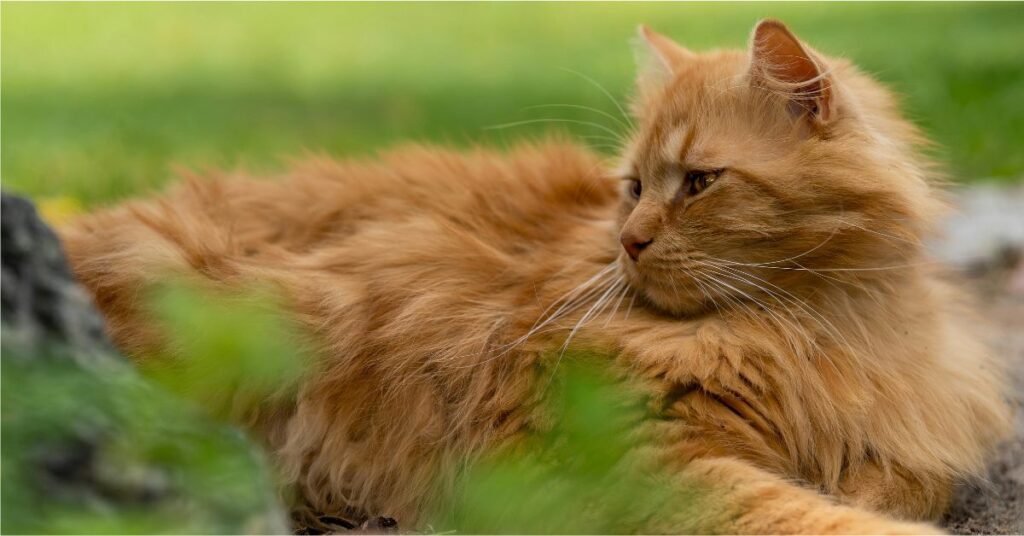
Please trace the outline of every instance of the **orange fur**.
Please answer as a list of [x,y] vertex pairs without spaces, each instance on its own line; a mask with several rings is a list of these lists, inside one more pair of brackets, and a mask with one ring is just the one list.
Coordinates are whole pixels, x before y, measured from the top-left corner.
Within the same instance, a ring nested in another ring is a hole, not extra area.
[[[108,317],[113,338],[128,354],[141,356],[160,341],[136,301],[139,292],[170,273],[188,274],[228,288],[259,282],[276,285],[300,320],[318,335],[320,360],[293,405],[255,410],[247,422],[265,435],[287,478],[312,507],[327,512],[353,507],[396,516],[408,527],[446,494],[446,476],[464,459],[546,426],[537,404],[565,340],[613,355],[615,366],[645,386],[664,418],[651,423],[651,450],[665,464],[667,480],[706,486],[707,508],[675,517],[638,520],[637,531],[904,533],[935,529],[895,519],[934,519],[945,510],[954,481],[980,471],[987,450],[1004,434],[1008,421],[996,362],[976,339],[971,310],[957,290],[943,280],[921,244],[944,209],[930,166],[915,152],[923,139],[898,114],[889,93],[844,61],[824,57],[792,37],[779,22],[759,25],[751,54],[730,51],[694,54],[647,30],[661,73],[643,75],[634,108],[639,124],[619,166],[623,175],[643,184],[639,201],[624,193],[603,162],[572,144],[548,143],[501,154],[485,150],[460,153],[416,147],[393,151],[375,163],[314,161],[273,182],[232,176],[190,181],[165,196],[88,216],[62,232],[74,270]],[[723,170],[701,191],[690,194],[688,171]],[[622,252],[621,239],[652,239],[634,262]]]

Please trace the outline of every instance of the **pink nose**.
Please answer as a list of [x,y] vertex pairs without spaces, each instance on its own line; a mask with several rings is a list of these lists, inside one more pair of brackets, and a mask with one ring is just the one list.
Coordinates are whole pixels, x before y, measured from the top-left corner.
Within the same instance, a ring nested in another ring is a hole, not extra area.
[[652,238],[638,236],[631,233],[624,233],[620,236],[620,240],[625,250],[631,259],[636,261],[643,250],[653,242]]

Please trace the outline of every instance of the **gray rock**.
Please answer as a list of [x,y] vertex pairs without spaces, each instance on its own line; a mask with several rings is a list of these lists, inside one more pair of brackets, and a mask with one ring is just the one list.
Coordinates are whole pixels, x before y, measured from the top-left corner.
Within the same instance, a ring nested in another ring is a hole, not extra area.
[[68,350],[61,354],[80,359],[97,359],[114,355],[114,350],[104,334],[104,320],[93,307],[84,289],[76,283],[65,262],[61,246],[55,234],[39,218],[33,205],[25,199],[4,194],[0,200],[0,256],[2,262],[2,287],[0,312],[5,336],[15,338],[17,344],[23,351],[11,354],[15,356],[38,355],[45,347],[60,344]]

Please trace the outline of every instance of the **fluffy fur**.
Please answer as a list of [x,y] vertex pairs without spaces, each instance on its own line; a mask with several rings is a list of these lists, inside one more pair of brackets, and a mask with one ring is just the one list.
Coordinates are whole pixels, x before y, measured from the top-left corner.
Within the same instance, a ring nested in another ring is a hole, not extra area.
[[[557,141],[500,154],[482,149],[464,153],[417,147],[394,151],[374,163],[313,161],[272,182],[227,175],[191,180],[158,199],[129,204],[84,218],[62,233],[75,271],[107,316],[114,340],[130,355],[146,356],[161,340],[137,300],[140,291],[170,274],[185,274],[227,289],[268,282],[280,290],[297,318],[317,335],[319,360],[294,401],[252,407],[243,420],[264,436],[290,483],[312,507],[324,512],[355,508],[394,515],[408,528],[448,490],[443,478],[466,459],[546,426],[538,402],[564,344],[599,349],[646,390],[662,417],[649,423],[650,450],[663,464],[666,480],[709,490],[701,514],[638,519],[638,532],[928,532],[931,527],[902,520],[933,520],[945,510],[954,481],[980,471],[986,453],[1008,427],[998,369],[973,332],[973,313],[958,291],[943,280],[921,244],[943,209],[929,165],[916,152],[923,140],[900,116],[887,92],[847,63],[809,49],[779,23],[766,20],[756,28],[750,51],[695,54],[645,29],[652,58],[633,105],[637,124],[617,172],[581,148]],[[620,244],[647,243],[633,261]]]

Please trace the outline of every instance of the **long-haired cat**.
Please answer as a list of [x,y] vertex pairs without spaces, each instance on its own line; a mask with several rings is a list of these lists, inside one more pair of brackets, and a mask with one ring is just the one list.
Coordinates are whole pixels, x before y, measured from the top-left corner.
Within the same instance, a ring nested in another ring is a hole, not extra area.
[[442,476],[468,458],[546,426],[539,414],[540,398],[564,343],[604,351],[611,365],[641,384],[660,410],[646,435],[667,479],[707,490],[706,509],[638,520],[639,532],[925,532],[946,507],[954,481],[981,470],[985,454],[1008,426],[998,368],[972,331],[977,323],[958,291],[942,280],[922,244],[943,209],[931,166],[916,152],[924,140],[898,113],[890,94],[847,62],[817,53],[775,20],[756,26],[749,51],[692,52],[647,29],[640,31],[651,59],[641,73],[633,110],[637,125],[616,171],[580,147],[554,142],[499,153],[483,150],[458,153],[429,148],[398,149],[375,163],[313,161],[275,182],[228,176],[186,183],[170,194],[86,217],[63,233],[75,272],[107,315],[114,340],[130,355],[146,356],[160,340],[137,296],[169,273],[186,274],[219,287],[270,284],[282,292],[295,316],[318,336],[318,362],[293,401],[253,409],[245,420],[267,440],[288,481],[313,508],[326,512],[355,508],[396,516],[405,527],[416,527],[425,509],[446,496]]

